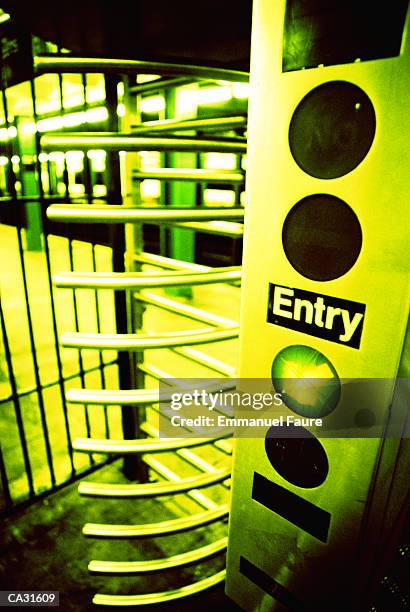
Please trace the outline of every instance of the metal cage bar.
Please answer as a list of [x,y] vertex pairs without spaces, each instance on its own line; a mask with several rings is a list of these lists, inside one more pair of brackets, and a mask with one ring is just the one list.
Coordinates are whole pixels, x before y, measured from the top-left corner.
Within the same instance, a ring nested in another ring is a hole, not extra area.
[[155,593],[135,595],[118,595],[96,594],[93,599],[94,605],[123,606],[133,606],[155,604],[160,604],[165,602],[184,598],[208,589],[224,581],[225,580],[226,570],[223,570],[213,575],[192,584],[172,590]]
[[[82,404],[100,404],[105,405],[109,404],[116,405],[146,405],[168,401],[172,398],[172,390],[168,391],[161,389],[97,389],[71,388],[66,393],[66,398],[68,402]],[[235,387],[235,382],[225,381],[222,383],[212,383],[206,386],[206,390],[229,390]],[[156,379],[163,378],[171,378],[170,374],[158,371],[154,376]]]
[[142,561],[109,561],[91,560],[88,566],[88,570],[92,573],[112,575],[119,575],[140,574],[150,572],[162,571],[192,564],[201,561],[221,552],[227,548],[227,536],[216,541],[196,549],[168,557]]
[[53,276],[53,281],[56,286],[60,288],[81,288],[104,289],[123,290],[127,289],[154,288],[171,286],[202,285],[240,280],[241,276],[241,267],[234,267],[220,268],[214,271],[184,272],[166,272],[158,274],[127,272],[122,273],[116,272],[62,272],[58,273]]
[[229,514],[229,506],[225,504],[211,510],[196,514],[154,523],[137,524],[135,525],[87,523],[83,528],[83,534],[89,537],[112,538],[143,538],[153,536],[158,536],[184,532],[195,528],[204,526],[223,519]]
[[244,208],[180,208],[162,207],[148,208],[117,205],[68,205],[52,205],[47,210],[47,216],[50,220],[66,222],[97,223],[139,223],[143,222],[168,223],[175,221],[205,220],[240,220],[244,218]]
[[212,183],[233,184],[237,185],[243,183],[245,178],[243,173],[239,172],[219,170],[215,170],[211,171],[206,169],[172,168],[159,168],[155,169],[136,170],[132,174],[132,179],[137,180],[154,179],[163,180],[194,181],[200,183]]
[[[195,453],[191,449],[183,448],[175,451],[176,455],[189,464],[204,472],[215,472],[218,468],[211,464]],[[158,464],[158,460],[156,456],[154,457],[144,455],[144,459],[147,460],[152,468],[163,476],[168,478],[171,480],[179,480],[181,479],[168,468],[164,471],[162,466]],[[149,423],[146,422],[142,424],[141,429],[146,433],[152,437],[159,437],[159,431]],[[212,501],[210,507],[208,497],[204,503],[203,494],[201,494],[201,504],[208,509],[214,505]],[[214,442],[213,446],[225,454],[231,454],[226,452],[226,448],[221,448],[218,444],[224,440]],[[226,480],[221,483],[225,488],[230,488],[229,480]],[[193,499],[196,491],[191,491],[189,494]],[[151,463],[154,459],[155,463]],[[197,497],[195,497],[196,501],[198,501]]]
[[246,128],[247,124],[247,117],[243,116],[232,116],[230,117],[220,117],[201,119],[189,119],[183,120],[169,119],[153,121],[149,121],[139,124],[132,125],[131,130],[133,134],[153,132],[158,132],[162,133],[171,131],[192,130],[225,130],[239,128]]
[[[183,316],[189,319],[198,321],[217,327],[237,327],[238,322],[209,312],[205,310],[194,307],[176,300],[153,293],[149,291],[144,291],[136,295],[137,299],[145,304],[152,305],[175,314]],[[218,270],[223,270],[223,268],[218,268]]]
[[37,55],[34,59],[34,67],[37,74],[50,73],[66,73],[75,72],[115,74],[160,74],[164,76],[181,76],[232,81],[237,82],[247,82],[249,78],[249,73],[241,71],[185,64],[179,64],[164,62],[101,58],[93,58],[79,57],[69,54]]
[[[179,482],[183,479],[179,476],[161,461],[158,455],[143,455],[144,459],[149,467],[156,473],[168,480],[175,482]],[[191,489],[185,493],[186,496],[193,500],[202,508],[206,510],[214,510],[218,508],[218,504],[213,501],[203,490]],[[183,449],[175,451],[179,457],[180,453],[188,449]],[[219,483],[223,486],[225,486],[226,480]],[[205,471],[201,468],[198,468],[202,471]]]
[[199,475],[182,479],[178,481],[174,482],[165,481],[161,482],[138,484],[120,484],[89,482],[81,482],[78,489],[80,495],[96,497],[137,498],[142,498],[153,497],[183,493],[191,489],[200,489],[220,482],[230,477],[231,468],[230,467]]
[[[210,442],[210,438],[195,438],[186,436],[186,438],[162,438],[155,440],[147,438],[131,440],[127,439],[126,440],[87,438],[78,438],[73,441],[73,449],[79,452],[103,454],[118,454],[163,452],[187,447],[191,447],[204,445]],[[216,431],[213,438],[216,440],[228,437],[232,435],[232,431],[225,428],[221,431]]]
[[246,153],[246,140],[242,138],[230,139],[204,139],[171,137],[158,139],[159,138],[137,136],[130,133],[105,132],[72,133],[58,133],[46,134],[41,137],[41,146],[43,150],[59,150],[63,151],[76,149],[83,150],[95,148],[111,151],[172,151]]
[[212,270],[211,267],[191,262],[187,262],[168,257],[161,255],[146,252],[142,250],[142,252],[134,256],[134,260],[139,263],[167,269],[178,270],[206,271]]
[[190,331],[167,332],[162,334],[126,334],[70,333],[65,333],[60,336],[60,342],[62,346],[74,348],[101,349],[108,349],[134,351],[139,351],[147,349],[151,349],[166,348],[185,345],[206,344],[227,340],[238,337],[239,331],[239,327],[234,328],[208,330],[210,329],[202,329]]

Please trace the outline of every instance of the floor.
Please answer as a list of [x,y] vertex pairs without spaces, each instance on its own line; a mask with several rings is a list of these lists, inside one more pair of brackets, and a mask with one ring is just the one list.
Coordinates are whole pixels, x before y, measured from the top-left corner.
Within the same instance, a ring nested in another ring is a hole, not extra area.
[[[9,519],[4,520],[0,529],[1,541],[0,572],[2,576],[2,589],[19,590],[58,590],[60,594],[60,608],[66,612],[74,612],[97,609],[91,602],[94,593],[126,594],[162,591],[179,587],[212,574],[223,568],[224,562],[223,556],[183,569],[175,569],[164,572],[133,577],[117,578],[90,575],[87,571],[87,564],[90,559],[135,560],[163,557],[196,548],[222,536],[227,528],[223,523],[181,534],[141,540],[107,540],[86,539],[80,532],[85,519],[129,523],[133,518],[139,522],[150,522],[174,517],[175,513],[161,502],[154,500],[111,504],[109,511],[105,500],[96,505],[94,500],[78,496],[76,485],[72,485]],[[211,609],[215,606],[228,612],[240,610],[237,606],[225,596],[221,585],[206,592],[183,600],[142,608],[153,610],[191,612]],[[114,466],[105,469],[107,475],[118,477],[119,470]]]

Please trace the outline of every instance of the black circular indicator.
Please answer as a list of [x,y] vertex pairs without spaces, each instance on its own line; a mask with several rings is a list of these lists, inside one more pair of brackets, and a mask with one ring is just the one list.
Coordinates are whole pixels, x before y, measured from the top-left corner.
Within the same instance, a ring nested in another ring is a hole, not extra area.
[[360,428],[369,428],[375,425],[376,420],[373,412],[369,409],[360,409],[356,414],[354,420],[355,424]]
[[374,139],[376,123],[375,112],[369,97],[357,85],[344,81],[332,81],[323,84],[310,91],[301,101],[293,113],[289,129],[289,143],[292,154],[299,167],[311,176],[321,179],[331,179],[340,177],[348,173],[358,166],[368,153]]
[[307,430],[303,428],[303,434],[301,434],[301,427],[291,426],[286,427],[288,437],[283,438],[283,427],[273,427],[268,430],[265,439],[265,448],[266,454],[273,468],[286,480],[297,486],[305,488],[313,488],[322,484],[326,479],[329,467],[326,453],[322,445],[317,438]]
[[276,391],[281,393],[283,403],[300,416],[311,418],[320,418],[328,415],[336,408],[341,396],[341,385],[339,377],[331,361],[319,351],[306,345],[290,345],[281,350],[275,357],[272,363],[271,370],[272,381]]
[[327,281],[335,279],[345,274],[355,263],[359,255],[362,244],[362,233],[360,223],[354,211],[342,200],[332,195],[324,194],[315,194],[304,198],[294,205],[288,214],[283,225],[282,238],[284,250],[287,257],[294,269],[307,278],[318,281]]

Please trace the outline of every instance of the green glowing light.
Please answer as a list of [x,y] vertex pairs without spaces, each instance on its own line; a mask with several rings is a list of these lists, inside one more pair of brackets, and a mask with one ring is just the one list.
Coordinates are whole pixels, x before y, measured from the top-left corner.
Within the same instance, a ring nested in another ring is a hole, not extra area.
[[340,399],[341,387],[339,378],[333,365],[322,353],[310,347],[302,345],[292,345],[281,350],[273,360],[271,371],[272,381],[277,392],[281,393],[285,404],[297,414],[308,417],[319,418],[327,415],[335,409]]

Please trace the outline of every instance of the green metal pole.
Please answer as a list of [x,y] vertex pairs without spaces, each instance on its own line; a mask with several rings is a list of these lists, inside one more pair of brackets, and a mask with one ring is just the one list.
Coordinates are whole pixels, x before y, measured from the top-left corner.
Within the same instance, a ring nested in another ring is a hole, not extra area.
[[[38,177],[35,162],[36,149],[35,136],[32,117],[21,117],[16,117],[16,122],[18,145],[22,168],[22,194],[26,196],[39,196]],[[41,251],[43,247],[42,242],[42,231],[41,204],[38,202],[27,202],[25,205],[26,227],[26,249],[29,251]]]
[[[181,228],[176,228],[170,230],[169,245],[170,257],[188,262],[194,262],[195,258],[195,233],[190,230],[186,230]],[[167,202],[169,206],[180,207],[193,207],[196,203],[196,185],[194,182],[176,181],[170,181],[167,190]],[[166,154],[167,163],[170,168],[197,168],[197,154],[188,152],[171,152]],[[185,114],[182,117],[177,106],[177,102],[176,89],[170,89],[165,92],[166,99],[166,118],[187,118]],[[192,289],[189,287],[166,288],[168,294],[192,298]]]

